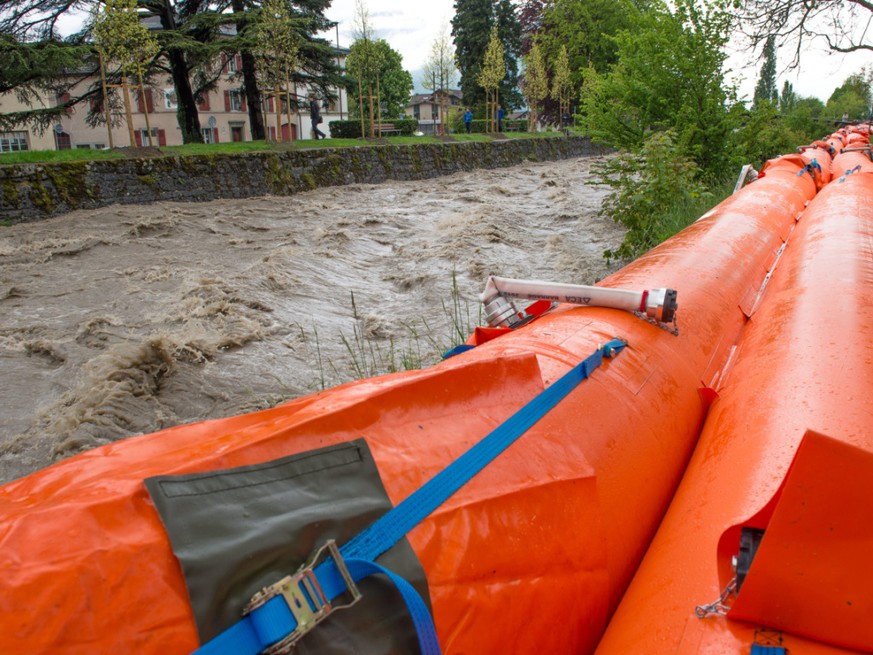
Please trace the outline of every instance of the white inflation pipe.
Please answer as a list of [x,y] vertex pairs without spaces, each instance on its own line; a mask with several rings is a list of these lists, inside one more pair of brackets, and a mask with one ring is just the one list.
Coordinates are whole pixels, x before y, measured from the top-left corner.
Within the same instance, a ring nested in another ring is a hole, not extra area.
[[484,306],[486,319],[492,327],[514,327],[525,320],[524,316],[508,298],[562,302],[594,307],[606,307],[644,314],[650,318],[662,323],[669,323],[674,320],[677,307],[677,293],[674,289],[660,288],[638,291],[530,280],[523,280],[489,276],[485,289],[479,296]]

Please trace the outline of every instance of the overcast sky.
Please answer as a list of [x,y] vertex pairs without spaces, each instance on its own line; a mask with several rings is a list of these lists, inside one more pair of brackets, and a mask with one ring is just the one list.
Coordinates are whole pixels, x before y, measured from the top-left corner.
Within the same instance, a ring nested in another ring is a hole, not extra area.
[[[412,72],[417,90],[421,90],[420,70],[430,54],[431,45],[440,33],[441,25],[449,25],[454,12],[454,0],[365,0],[372,24],[378,36],[389,42],[403,57],[404,68]],[[780,70],[777,83],[780,90],[786,79],[792,82],[796,92],[803,96],[814,96],[826,101],[847,76],[860,70],[862,66],[873,67],[873,53],[857,53],[850,55],[829,54],[824,49],[807,48],[799,70],[788,71]],[[334,0],[326,13],[330,19],[338,22],[340,46],[348,47],[352,40],[356,0]],[[760,65],[758,61],[750,61],[747,52],[739,52],[729,62],[740,82],[740,92],[748,97],[752,96]],[[336,41],[335,31],[324,36]],[[790,53],[784,52],[784,59],[790,59]]]

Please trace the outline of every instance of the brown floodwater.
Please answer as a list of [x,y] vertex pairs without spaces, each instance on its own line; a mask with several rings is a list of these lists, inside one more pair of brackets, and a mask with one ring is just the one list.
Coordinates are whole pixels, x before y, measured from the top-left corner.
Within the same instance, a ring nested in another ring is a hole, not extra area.
[[291,196],[190,203],[164,202],[146,206],[113,206],[0,229],[0,484],[88,448],[183,423],[253,411],[364,375],[435,362],[456,331],[466,332],[480,320],[477,299],[488,274],[590,284],[611,272],[601,253],[620,244],[623,230],[598,214],[606,189],[589,184],[596,156],[555,162],[528,163],[507,169],[474,171],[431,180],[327,188]]

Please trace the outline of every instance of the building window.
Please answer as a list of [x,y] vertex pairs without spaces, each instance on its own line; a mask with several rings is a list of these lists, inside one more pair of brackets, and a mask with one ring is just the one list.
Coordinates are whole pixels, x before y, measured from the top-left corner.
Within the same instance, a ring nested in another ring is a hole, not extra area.
[[26,151],[29,150],[28,143],[28,133],[25,131],[18,131],[16,132],[12,132],[0,133],[0,152]]
[[151,128],[151,138],[149,137],[149,133],[147,129],[141,129],[135,130],[135,135],[137,143],[137,146],[141,147],[146,146],[158,145],[158,128]]
[[206,144],[211,144],[215,142],[213,136],[213,128],[201,128],[201,132],[203,137],[203,142]]
[[226,73],[236,73],[240,70],[241,59],[239,55],[231,55],[227,57],[226,64]]
[[178,105],[177,102],[177,98],[175,89],[171,88],[162,90],[164,94],[165,108],[168,109],[176,109]]

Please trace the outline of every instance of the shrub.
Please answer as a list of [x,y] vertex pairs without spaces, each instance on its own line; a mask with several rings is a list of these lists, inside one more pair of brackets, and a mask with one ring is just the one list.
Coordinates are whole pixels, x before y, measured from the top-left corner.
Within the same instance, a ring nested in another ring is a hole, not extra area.
[[697,179],[699,169],[694,161],[684,156],[675,142],[673,131],[657,132],[647,138],[639,154],[624,152],[611,159],[597,171],[598,182],[608,184],[614,190],[604,201],[602,212],[628,229],[624,240],[617,250],[608,250],[604,253],[607,258],[620,257],[636,257],[684,227],[683,219],[677,218],[675,209],[684,205],[694,205],[702,198],[709,203],[712,196]]

